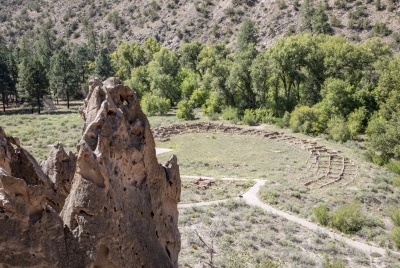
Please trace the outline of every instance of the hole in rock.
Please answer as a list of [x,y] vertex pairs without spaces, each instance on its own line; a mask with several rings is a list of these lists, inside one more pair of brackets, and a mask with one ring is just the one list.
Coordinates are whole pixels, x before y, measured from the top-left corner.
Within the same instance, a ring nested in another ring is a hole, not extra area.
[[154,213],[152,211],[151,213],[151,217],[153,218],[154,217]]
[[114,207],[114,212],[116,212],[116,207]]

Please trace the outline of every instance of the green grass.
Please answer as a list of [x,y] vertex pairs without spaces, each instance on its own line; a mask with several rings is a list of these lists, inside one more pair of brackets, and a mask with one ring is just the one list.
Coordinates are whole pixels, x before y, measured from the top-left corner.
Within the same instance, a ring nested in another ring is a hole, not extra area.
[[75,152],[76,150],[76,144],[81,136],[81,130],[83,125],[83,121],[77,110],[79,103],[77,102],[70,110],[66,110],[64,106],[60,106],[58,110],[51,112],[46,112],[40,115],[36,114],[24,114],[0,115],[0,126],[4,128],[6,135],[19,137],[22,146],[30,152],[38,161],[45,160],[47,157],[52,144],[58,141],[62,142],[65,150]]
[[[269,140],[254,136],[244,135],[236,135],[213,133],[192,133],[188,134],[173,136],[169,141],[163,142],[157,142],[157,147],[164,147],[174,149],[172,153],[177,155],[181,174],[220,177],[257,178],[275,181],[285,177],[289,179],[295,179],[296,175],[304,166],[308,155],[307,151],[291,146],[284,142]],[[168,160],[169,154],[157,156],[161,162]]]
[[[333,240],[321,233],[316,233],[289,221],[263,211],[256,207],[250,206],[241,201],[230,200],[226,203],[204,207],[199,207],[180,209],[180,216],[179,227],[181,232],[182,248],[180,255],[180,267],[194,267],[198,264],[205,265],[210,259],[210,252],[194,231],[195,230],[209,247],[212,241],[214,250],[213,263],[218,267],[279,267],[279,266],[267,266],[266,263],[283,264],[280,267],[325,267],[326,260],[325,253],[331,261],[340,259],[349,267],[371,267],[370,258],[364,253],[338,241]],[[387,263],[397,261],[389,258]]]
[[205,189],[201,189],[196,185],[192,183],[196,181],[195,179],[182,178],[181,203],[187,203],[204,202],[218,200],[227,199],[237,197],[242,194],[247,190],[254,185],[254,181],[233,181],[215,180],[216,183]]

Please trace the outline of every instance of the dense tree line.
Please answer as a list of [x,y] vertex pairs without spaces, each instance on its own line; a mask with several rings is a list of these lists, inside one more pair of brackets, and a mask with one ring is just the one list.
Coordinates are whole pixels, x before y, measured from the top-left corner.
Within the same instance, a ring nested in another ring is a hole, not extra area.
[[[220,115],[229,120],[251,124],[260,122],[273,123],[292,128],[292,130],[314,135],[324,134],[341,143],[365,133],[369,136],[369,143],[375,150],[369,152],[369,157],[375,162],[383,164],[400,158],[400,92],[400,55],[392,52],[389,47],[377,37],[360,44],[349,43],[345,38],[316,33],[330,33],[325,24],[326,19],[320,11],[321,7],[307,9],[305,5],[302,11],[304,15],[303,28],[315,35],[306,33],[276,40],[275,44],[264,51],[257,50],[258,40],[256,25],[250,20],[244,18],[235,49],[222,44],[207,45],[196,41],[183,44],[177,52],[161,46],[155,38],[149,38],[143,44],[123,42],[113,51],[102,46],[88,24],[88,43],[71,46],[64,44],[56,39],[50,21],[44,25],[38,35],[38,40],[33,44],[24,39],[15,47],[0,46],[0,92],[4,110],[9,102],[24,101],[40,110],[42,99],[49,94],[56,102],[60,98],[67,100],[84,96],[88,75],[96,75],[102,79],[112,76],[118,76],[137,93],[147,114],[165,114],[171,105],[178,105],[178,118],[194,119],[193,108],[200,107],[203,113],[212,119]],[[311,21],[306,19],[309,13]]]

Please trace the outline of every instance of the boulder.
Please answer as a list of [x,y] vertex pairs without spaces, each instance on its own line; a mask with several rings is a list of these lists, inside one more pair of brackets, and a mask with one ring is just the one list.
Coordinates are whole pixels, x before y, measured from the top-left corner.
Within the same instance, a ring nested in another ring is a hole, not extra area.
[[60,143],[54,144],[48,159],[39,165],[33,157],[19,145],[15,138],[7,137],[0,127],[0,267],[178,267],[178,256],[180,249],[180,235],[177,227],[178,219],[177,203],[180,199],[181,181],[176,157],[172,156],[166,164],[160,165],[156,159],[155,145],[148,120],[142,111],[134,92],[123,84],[118,78],[110,78],[103,82],[94,77],[89,80],[89,93],[80,112],[84,120],[81,140],[78,142],[76,154],[66,153]]

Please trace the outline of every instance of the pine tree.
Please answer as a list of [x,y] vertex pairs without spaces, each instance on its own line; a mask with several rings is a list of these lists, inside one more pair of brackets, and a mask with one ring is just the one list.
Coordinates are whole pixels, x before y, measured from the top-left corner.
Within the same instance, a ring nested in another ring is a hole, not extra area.
[[111,59],[108,53],[103,49],[96,58],[95,61],[95,66],[94,71],[96,76],[97,75],[101,80],[105,80],[109,77],[114,75],[114,71],[112,66]]
[[62,97],[66,97],[67,101],[67,107],[69,110],[70,106],[69,103],[71,95],[73,94],[76,89],[76,85],[75,81],[77,77],[74,75],[74,71],[75,67],[71,60],[69,55],[65,49],[63,49],[58,52],[51,58],[50,65],[50,70],[49,75],[50,85],[54,93],[57,97],[61,96]]
[[258,32],[255,26],[255,22],[254,22],[247,18],[245,18],[242,23],[238,37],[238,39],[236,49],[239,53],[248,49],[248,45],[251,44],[256,45],[258,42]]
[[22,63],[20,68],[17,87],[22,96],[31,104],[32,110],[32,114],[35,103],[38,107],[38,113],[40,114],[41,101],[44,96],[48,94],[49,81],[48,80],[45,69],[41,62],[37,59],[25,58]]

